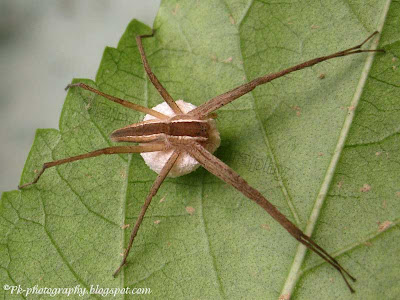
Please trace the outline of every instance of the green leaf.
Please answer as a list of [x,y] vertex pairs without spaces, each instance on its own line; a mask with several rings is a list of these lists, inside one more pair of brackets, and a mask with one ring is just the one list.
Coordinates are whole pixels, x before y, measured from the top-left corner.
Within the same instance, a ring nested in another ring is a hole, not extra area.
[[[3,193],[1,200],[0,273],[1,284],[58,288],[79,286],[89,290],[91,285],[106,288],[152,288],[146,299],[276,299],[280,297],[295,299],[393,299],[400,294],[399,225],[400,200],[399,107],[400,2],[376,0],[320,1],[163,1],[154,25],[156,36],[143,42],[151,68],[173,97],[198,105],[213,97],[261,75],[281,70],[306,60],[354,46],[375,30],[382,30],[379,47],[387,50],[385,54],[364,54],[335,59],[295,73],[262,86],[219,110],[217,120],[223,143],[215,154],[240,174],[301,228],[312,234],[314,240],[334,256],[357,278],[355,295],[350,294],[338,272],[313,253],[305,252],[298,242],[257,205],[202,169],[182,177],[165,181],[151,205],[134,243],[127,265],[115,280],[111,275],[119,264],[133,224],[155,177],[139,155],[112,155],[79,161],[48,169],[36,184],[24,190]],[[44,162],[79,154],[112,145],[108,137],[113,130],[139,121],[144,116],[75,87],[69,91],[60,120],[59,131],[51,129],[38,130],[21,179],[21,184],[31,181]],[[128,27],[117,48],[106,48],[95,82],[81,80],[107,93],[149,107],[163,101],[147,78],[141,63],[134,36],[151,32],[150,28],[134,20]],[[4,298],[45,299],[54,297],[40,295],[22,296],[3,289],[0,294]],[[98,295],[79,296],[73,293],[68,299],[103,298]],[[132,224],[127,230],[120,228],[125,224]]]

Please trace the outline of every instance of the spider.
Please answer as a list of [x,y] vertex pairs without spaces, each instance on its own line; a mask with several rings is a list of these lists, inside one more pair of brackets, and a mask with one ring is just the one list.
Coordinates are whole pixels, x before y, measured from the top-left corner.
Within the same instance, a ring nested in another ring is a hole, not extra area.
[[138,144],[130,146],[115,146],[96,150],[92,152],[45,163],[33,181],[19,186],[20,190],[37,182],[46,169],[63,164],[105,154],[141,153],[147,163],[158,175],[151,188],[142,207],[132,232],[121,263],[113,274],[115,278],[126,263],[135,238],[151,201],[167,176],[177,177],[188,173],[200,165],[214,175],[235,188],[244,195],[255,202],[265,210],[298,241],[314,252],[336,269],[341,275],[350,291],[355,293],[347,278],[356,281],[354,277],[340,265],[338,261],[306,235],[272,204],[257,190],[251,186],[238,174],[227,165],[212,154],[219,147],[220,139],[215,123],[215,111],[254,89],[258,86],[266,83],[295,71],[338,57],[367,52],[383,52],[383,50],[364,50],[360,48],[379,32],[376,31],[360,44],[351,48],[307,61],[281,71],[259,77],[211,99],[198,107],[180,100],[175,102],[151,70],[144,51],[142,39],[154,36],[154,30],[152,34],[137,36],[136,41],[144,68],[150,80],[165,102],[151,109],[104,93],[83,83],[77,83],[69,84],[66,89],[77,87],[90,91],[128,108],[147,114],[144,121],[132,124],[114,131],[111,135],[111,139],[118,142],[130,142]]

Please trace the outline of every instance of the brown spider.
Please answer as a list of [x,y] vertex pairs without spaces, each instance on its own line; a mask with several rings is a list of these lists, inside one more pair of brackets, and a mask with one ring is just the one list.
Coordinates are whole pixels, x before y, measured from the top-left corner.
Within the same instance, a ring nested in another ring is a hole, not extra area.
[[136,40],[144,67],[149,78],[173,113],[167,114],[108,95],[82,83],[69,84],[66,89],[73,87],[78,87],[88,90],[131,109],[148,114],[147,120],[116,130],[110,136],[115,141],[121,141],[139,143],[138,145],[128,146],[113,146],[80,155],[45,163],[33,181],[19,186],[20,189],[36,183],[46,169],[62,164],[105,154],[154,152],[167,154],[160,168],[154,168],[158,175],[149,192],[132,232],[120,266],[114,272],[113,276],[117,275],[126,262],[134,240],[149,205],[167,175],[178,176],[188,173],[196,167],[192,166],[183,171],[178,168],[184,156],[193,159],[210,172],[235,188],[248,198],[254,201],[264,209],[277,221],[297,240],[313,251],[340,272],[346,284],[352,293],[354,292],[345,275],[349,277],[352,281],[356,280],[334,258],[307,236],[297,227],[259,192],[250,185],[232,169],[212,154],[220,144],[219,135],[216,130],[213,112],[261,85],[290,73],[333,58],[359,53],[384,51],[382,50],[362,50],[361,47],[377,33],[377,30],[363,42],[357,46],[325,56],[319,57],[275,73],[262,76],[211,99],[198,107],[189,109],[182,104],[178,105],[172,98],[150,69],[142,44],[142,38],[150,37],[154,34],[137,36]]

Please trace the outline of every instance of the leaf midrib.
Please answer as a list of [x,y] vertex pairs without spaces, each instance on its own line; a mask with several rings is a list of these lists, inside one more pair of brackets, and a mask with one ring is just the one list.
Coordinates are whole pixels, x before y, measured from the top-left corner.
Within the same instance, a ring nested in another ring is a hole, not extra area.
[[[334,176],[336,167],[340,159],[342,151],[358,106],[369,72],[370,71],[375,53],[371,51],[368,55],[361,73],[360,79],[350,105],[355,108],[348,112],[339,136],[333,156],[327,170],[319,192],[315,200],[314,205],[307,223],[307,226],[304,232],[306,235],[311,237],[314,230],[321,210],[328,193],[330,185]],[[297,248],[293,263],[281,292],[281,295],[290,295],[292,294],[298,279],[301,275],[300,268],[304,261],[305,255],[307,248],[300,243]],[[382,32],[385,19],[390,6],[391,0],[387,0],[379,24],[378,32]],[[380,36],[377,36],[369,49],[377,49]]]

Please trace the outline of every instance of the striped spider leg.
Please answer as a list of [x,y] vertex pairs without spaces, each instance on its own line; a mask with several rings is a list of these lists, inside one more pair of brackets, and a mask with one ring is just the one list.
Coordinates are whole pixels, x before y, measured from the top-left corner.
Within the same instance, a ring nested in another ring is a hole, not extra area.
[[178,164],[181,156],[188,155],[211,173],[225,182],[231,185],[248,198],[254,201],[265,210],[297,240],[322,258],[339,272],[352,293],[355,291],[348,282],[347,277],[353,281],[357,280],[340,265],[338,261],[307,236],[260,193],[248,184],[244,179],[228,166],[212,154],[219,145],[219,134],[217,140],[212,140],[212,134],[215,138],[214,111],[231,102],[261,85],[288,74],[333,58],[345,56],[353,54],[371,52],[383,52],[383,50],[366,50],[360,49],[364,44],[379,32],[375,32],[362,43],[354,47],[325,56],[319,57],[278,72],[262,76],[211,99],[198,107],[185,112],[173,99],[159,81],[150,68],[142,44],[142,38],[152,37],[154,34],[137,36],[136,40],[144,68],[150,80],[173,113],[172,116],[104,93],[83,83],[68,84],[67,88],[77,87],[91,91],[123,106],[152,116],[152,118],[114,131],[111,135],[111,139],[118,142],[131,142],[140,144],[132,146],[114,146],[67,158],[45,163],[33,181],[19,186],[20,189],[25,188],[37,182],[46,169],[66,163],[106,154],[160,152],[169,151],[170,155],[165,161],[162,167],[157,171],[158,175],[150,190],[133,229],[121,263],[112,276],[116,277],[126,262],[130,251],[147,209],[164,180]]

